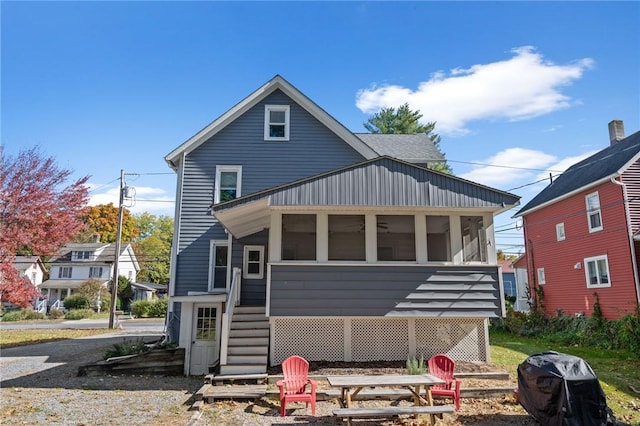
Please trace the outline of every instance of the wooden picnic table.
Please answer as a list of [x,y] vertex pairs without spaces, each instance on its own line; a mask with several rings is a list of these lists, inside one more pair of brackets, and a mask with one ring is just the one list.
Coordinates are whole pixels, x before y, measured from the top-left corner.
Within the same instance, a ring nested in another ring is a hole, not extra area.
[[[442,380],[426,373],[421,375],[353,375],[327,376],[326,378],[330,386],[340,388],[341,392],[338,401],[342,409],[334,411],[334,414],[346,417],[351,425],[351,417],[385,416],[407,414],[427,413],[431,414],[431,422],[434,423],[434,414],[453,411],[453,407],[448,406],[434,407],[430,389],[433,385],[446,383]],[[393,407],[373,409],[364,409],[352,408],[353,398],[363,389],[377,387],[407,388],[414,397],[414,409],[407,407]],[[423,387],[426,391],[426,401],[420,394]],[[423,406],[432,406],[427,408]]]
[[[408,389],[414,397],[415,405],[433,405],[433,401],[430,389],[433,385],[446,383],[442,380],[434,376],[427,374],[420,375],[353,375],[327,376],[327,380],[331,387],[341,387],[341,395],[339,402],[343,408],[350,408],[353,397],[359,393],[363,388],[388,387],[400,387]],[[426,389],[427,401],[420,394],[422,386]]]

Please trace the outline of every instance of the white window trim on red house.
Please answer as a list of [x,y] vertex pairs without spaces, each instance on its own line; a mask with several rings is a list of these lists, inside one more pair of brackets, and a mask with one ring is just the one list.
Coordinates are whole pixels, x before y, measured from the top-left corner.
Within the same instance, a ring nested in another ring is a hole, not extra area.
[[[586,208],[587,214],[587,221],[589,229],[589,232],[595,232],[603,230],[603,222],[602,218],[600,202],[599,198],[599,194],[596,190],[596,192],[589,194],[585,197]],[[589,200],[594,198],[597,200],[597,208],[591,208],[589,204]],[[597,216],[599,220],[599,226],[592,226],[591,218]]]
[[[584,259],[585,272],[585,276],[587,288],[604,288],[611,287],[611,276],[609,270],[608,259],[607,255],[602,255],[598,256],[590,257]],[[602,271],[597,270],[597,277],[598,283],[594,284],[590,282],[589,269],[589,264],[593,263],[597,269],[599,260],[604,260],[604,263],[606,271],[606,275],[607,283],[601,283]]]

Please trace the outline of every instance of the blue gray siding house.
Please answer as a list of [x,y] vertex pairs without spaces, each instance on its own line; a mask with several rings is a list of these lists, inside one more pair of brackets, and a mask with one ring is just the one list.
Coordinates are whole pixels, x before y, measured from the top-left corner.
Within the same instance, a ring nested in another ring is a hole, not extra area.
[[[266,371],[267,364],[277,365],[294,352],[311,360],[342,361],[403,360],[410,356],[446,352],[458,359],[488,360],[487,318],[504,315],[503,291],[494,249],[493,216],[516,205],[519,197],[426,168],[444,158],[426,135],[355,135],[280,76],[276,76],[165,157],[178,176],[178,184],[170,295],[169,337],[186,348],[185,374]],[[247,318],[256,313],[264,319],[264,327]]]

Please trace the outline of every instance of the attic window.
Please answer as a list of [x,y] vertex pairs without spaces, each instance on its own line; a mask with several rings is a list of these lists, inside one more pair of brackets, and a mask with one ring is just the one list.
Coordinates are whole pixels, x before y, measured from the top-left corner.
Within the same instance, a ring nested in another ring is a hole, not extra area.
[[91,251],[73,251],[72,254],[72,261],[90,260],[93,258],[92,253]]
[[289,105],[265,105],[265,112],[264,139],[272,141],[289,141],[289,116],[290,109]]

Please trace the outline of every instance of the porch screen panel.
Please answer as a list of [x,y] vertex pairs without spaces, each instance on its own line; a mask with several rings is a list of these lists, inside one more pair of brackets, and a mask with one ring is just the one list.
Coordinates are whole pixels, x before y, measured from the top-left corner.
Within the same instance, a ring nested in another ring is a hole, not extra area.
[[316,260],[316,216],[312,214],[282,214],[282,260]]
[[427,238],[427,257],[428,261],[451,261],[450,227],[448,216],[426,216]]
[[329,215],[328,220],[329,235],[328,236],[328,260],[362,261],[366,260],[365,237],[365,215]]
[[483,223],[483,218],[480,216],[461,216],[461,232],[463,241],[464,261],[479,261],[484,262],[487,260],[486,249],[486,238]]
[[377,224],[377,257],[379,261],[416,261],[415,233],[415,223],[414,216],[404,215],[379,215],[376,220]]

